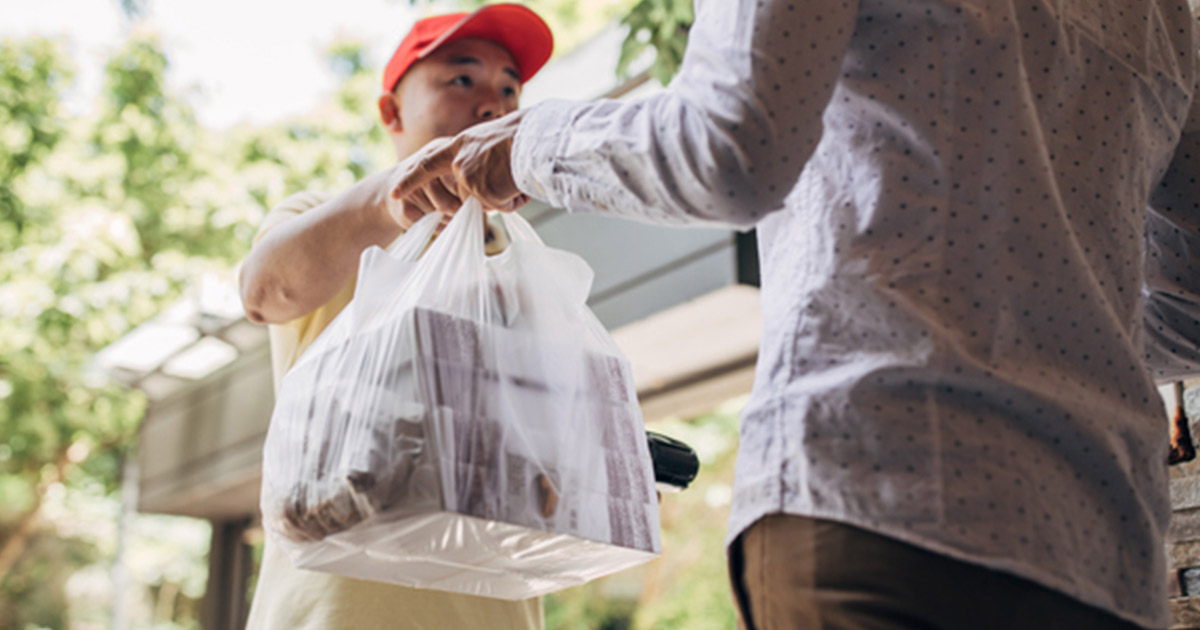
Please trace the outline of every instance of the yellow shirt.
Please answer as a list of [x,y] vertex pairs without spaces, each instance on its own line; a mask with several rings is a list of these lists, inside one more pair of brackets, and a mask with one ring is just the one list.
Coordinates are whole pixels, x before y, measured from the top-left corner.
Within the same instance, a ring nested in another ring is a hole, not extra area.
[[[354,579],[295,568],[283,550],[278,548],[267,538],[256,590],[247,626],[247,630],[456,630],[460,629],[513,630],[542,629],[543,622],[540,598],[514,602]],[[288,323],[269,327],[272,358],[276,389],[284,373],[353,297],[355,282],[353,277],[333,298],[310,313]],[[332,196],[300,192],[286,199],[268,213],[255,239],[256,243],[272,228],[328,200]]]

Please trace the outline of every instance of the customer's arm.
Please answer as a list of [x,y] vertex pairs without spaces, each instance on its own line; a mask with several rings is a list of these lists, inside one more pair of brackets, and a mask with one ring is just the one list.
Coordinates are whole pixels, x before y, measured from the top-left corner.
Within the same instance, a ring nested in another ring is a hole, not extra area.
[[439,176],[454,175],[460,197],[475,196],[498,208],[521,192],[575,212],[601,212],[659,224],[721,224],[748,228],[781,206],[822,136],[822,115],[833,93],[857,18],[858,0],[815,0],[803,3],[792,0],[696,0],[697,13],[679,75],[664,92],[636,100],[581,103],[549,101],[501,119],[469,128],[454,138],[431,143],[406,162],[395,196],[407,200]]
[[1177,380],[1200,373],[1200,96],[1198,94],[1169,168],[1152,193],[1147,220],[1145,265],[1146,281],[1144,292],[1147,361],[1159,381]]
[[527,110],[519,127],[513,149],[513,172],[521,191],[567,209],[612,213],[655,223],[717,223],[749,228],[765,214],[780,208],[822,135],[822,116],[840,74],[847,44],[855,28],[858,0],[798,2],[791,0],[697,0],[695,21],[680,72],[666,91],[638,100],[587,103],[547,102]]

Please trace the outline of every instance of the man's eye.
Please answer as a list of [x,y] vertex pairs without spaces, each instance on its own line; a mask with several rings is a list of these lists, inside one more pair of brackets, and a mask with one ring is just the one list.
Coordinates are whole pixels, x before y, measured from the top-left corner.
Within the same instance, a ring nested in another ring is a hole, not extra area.
[[503,95],[507,98],[511,98],[517,96],[517,92],[515,88],[509,87],[505,87],[503,90]]
[[473,87],[473,82],[470,77],[465,75],[460,76],[456,77],[451,81],[451,84],[466,87]]

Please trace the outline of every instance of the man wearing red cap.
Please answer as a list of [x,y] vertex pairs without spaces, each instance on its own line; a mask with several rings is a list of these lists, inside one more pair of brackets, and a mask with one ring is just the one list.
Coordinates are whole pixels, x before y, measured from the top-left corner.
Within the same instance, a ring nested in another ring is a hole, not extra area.
[[[399,173],[391,167],[367,177],[339,195],[302,192],[289,197],[269,212],[241,269],[240,281],[245,312],[253,322],[269,324],[275,384],[351,299],[360,253],[372,245],[386,247],[424,213],[457,209],[457,201],[444,186],[436,186],[402,205],[389,199]],[[550,29],[535,13],[518,5],[498,3],[473,12],[435,16],[419,21],[402,41],[385,69],[378,111],[401,161],[436,137],[451,136],[474,124],[501,117],[516,109],[522,85],[545,64],[554,46]],[[510,629],[540,628],[543,622],[539,599],[515,602],[397,586],[296,569],[286,555],[268,538],[248,625],[251,630],[409,629],[436,630],[467,628]],[[500,244],[489,242],[489,254]]]

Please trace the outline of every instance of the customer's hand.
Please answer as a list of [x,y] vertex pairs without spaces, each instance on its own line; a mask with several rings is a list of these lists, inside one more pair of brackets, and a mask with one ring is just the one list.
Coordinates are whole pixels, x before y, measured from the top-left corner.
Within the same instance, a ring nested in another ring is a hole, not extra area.
[[[406,162],[402,162],[392,168],[384,183],[386,187],[381,196],[390,201],[388,210],[392,217],[405,231],[427,214],[439,212],[444,214],[442,225],[445,225],[462,204],[462,200],[457,193],[457,185],[452,175],[445,175],[432,178],[411,194],[398,199],[392,193],[395,188],[408,174],[410,165]],[[434,140],[431,145],[448,142],[449,138]]]
[[439,211],[448,212],[444,207],[453,205],[455,211],[463,199],[475,196],[487,210],[514,211],[529,200],[516,186],[511,169],[511,154],[513,141],[523,113],[518,111],[496,120],[472,126],[454,137],[435,140],[397,166],[397,180],[391,196],[402,202],[405,214],[410,212],[409,208],[435,208]]

